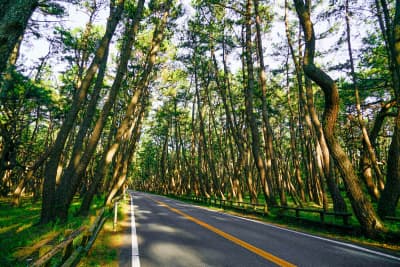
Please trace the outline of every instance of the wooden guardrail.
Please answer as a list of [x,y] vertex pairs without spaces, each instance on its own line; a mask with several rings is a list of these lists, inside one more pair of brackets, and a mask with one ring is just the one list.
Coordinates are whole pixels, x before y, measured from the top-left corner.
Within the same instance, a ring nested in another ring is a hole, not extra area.
[[[46,245],[42,247],[41,248],[39,252],[39,257],[40,257],[37,261],[33,263],[32,267],[45,266],[53,257],[64,249],[68,254],[68,248],[70,244],[72,244],[73,240],[77,237],[84,231],[85,227],[82,227],[77,230],[72,232],[72,230],[68,236],[66,236],[62,242],[55,246]],[[64,259],[65,255],[63,255]]]
[[[73,266],[79,262],[80,257],[89,251],[108,216],[105,215],[105,208],[102,208],[99,213],[91,227],[87,229],[88,228],[84,226],[74,231],[70,230],[66,230],[64,240],[55,246],[48,246],[50,245],[43,246],[39,252],[39,259],[34,262],[31,266],[34,267],[45,266],[49,266],[51,259],[58,255],[62,252],[61,266],[66,267]],[[81,237],[82,239],[80,243],[74,250],[74,241]]]
[[[209,198],[201,196],[176,196],[172,196],[179,199],[200,203],[203,203],[209,205],[214,206],[225,209],[230,209],[240,211],[244,214],[255,214],[264,216],[268,213],[268,209],[267,205],[263,204],[258,204],[245,202],[241,202],[230,200],[226,200],[218,198]],[[351,228],[350,222],[350,218],[352,215],[352,213],[346,212],[339,212],[327,211],[320,209],[316,209],[295,207],[279,206],[273,207],[283,210],[281,211],[291,210],[295,211],[295,217],[299,219],[306,219],[301,217],[301,213],[315,213],[319,214],[319,218],[321,223],[326,224],[326,217],[331,216],[338,217],[342,219],[342,225],[335,225],[347,228]]]
[[390,221],[400,222],[400,217],[387,216],[383,219]]
[[77,247],[76,250],[67,257],[62,265],[62,267],[68,267],[73,266],[78,262],[79,262],[80,257],[88,252],[92,246],[96,239],[98,234],[102,228],[107,218],[104,214],[105,209],[103,207],[100,213],[93,224],[88,230],[84,232],[80,246]]
[[199,203],[203,203],[225,209],[230,209],[242,212],[244,214],[256,214],[264,216],[268,213],[268,209],[267,205],[254,203],[236,201],[217,198],[209,198],[201,196],[173,196],[177,198],[190,201]]
[[342,219],[343,225],[346,227],[350,226],[349,219],[352,215],[352,213],[346,212],[339,212],[327,211],[319,209],[302,208],[296,207],[290,207],[280,206],[279,208],[283,210],[294,210],[295,212],[295,217],[299,219],[301,218],[300,214],[303,213],[315,213],[319,214],[320,221],[321,223],[325,223],[325,217],[328,216],[341,217]]

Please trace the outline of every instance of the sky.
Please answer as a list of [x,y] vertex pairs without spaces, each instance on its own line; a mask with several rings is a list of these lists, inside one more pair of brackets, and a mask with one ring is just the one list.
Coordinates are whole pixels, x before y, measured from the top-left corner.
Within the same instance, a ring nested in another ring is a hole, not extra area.
[[[45,17],[37,12],[34,13],[31,23],[37,21],[39,26],[40,32],[43,36],[51,36],[55,26],[62,26],[71,29],[78,27],[84,27],[88,20],[88,15],[80,10],[74,5],[65,3],[65,5],[68,16],[64,17],[60,22],[58,18]],[[265,54],[265,61],[267,65],[267,70],[277,68],[281,63],[278,59],[268,55],[275,44],[286,40],[283,19],[284,11],[283,6],[284,0],[272,0],[273,10],[280,19],[275,19],[271,32],[264,38],[263,42]],[[38,66],[39,59],[47,54],[49,50],[49,43],[42,38],[38,39],[34,37],[30,36],[23,41],[21,56],[24,55],[19,60],[25,67]],[[347,58],[346,50],[340,50],[334,54],[332,53],[327,56],[321,57],[316,59],[317,63],[323,64]],[[178,20],[178,25],[185,25],[190,17],[194,13],[194,9],[191,7],[190,0],[179,0],[183,5],[186,15]],[[317,41],[317,50],[321,51],[325,50],[338,40],[336,35],[332,37]],[[235,72],[242,67],[237,55],[232,54],[228,59],[230,64],[231,71]],[[334,21],[321,20],[323,21],[316,23],[315,27],[317,35],[336,22]],[[99,12],[96,23],[104,25],[109,14],[108,8],[104,8]],[[65,64],[56,64],[56,62],[52,62],[52,68],[59,72],[65,69]],[[353,27],[353,35],[365,34],[365,31],[359,31],[360,27]],[[49,23],[50,29],[45,30],[44,23],[45,20],[57,21]],[[292,11],[291,16],[292,21],[296,20]],[[361,37],[358,38],[354,45],[357,46]],[[318,14],[318,10],[313,13]],[[312,20],[317,21],[315,17]],[[26,74],[30,74],[28,70]],[[325,5],[323,8],[327,8]]]

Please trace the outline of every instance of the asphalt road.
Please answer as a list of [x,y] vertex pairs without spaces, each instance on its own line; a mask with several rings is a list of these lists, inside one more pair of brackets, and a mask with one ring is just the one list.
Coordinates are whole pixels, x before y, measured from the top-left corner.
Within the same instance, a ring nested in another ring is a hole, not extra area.
[[130,244],[121,251],[120,266],[140,266],[144,267],[151,266],[171,266],[175,267],[216,266],[242,267],[273,266],[400,266],[400,258],[392,255],[354,245],[284,229],[272,225],[213,211],[163,197],[137,192],[131,192],[132,210],[129,214],[136,227],[130,227],[129,233],[126,237]]

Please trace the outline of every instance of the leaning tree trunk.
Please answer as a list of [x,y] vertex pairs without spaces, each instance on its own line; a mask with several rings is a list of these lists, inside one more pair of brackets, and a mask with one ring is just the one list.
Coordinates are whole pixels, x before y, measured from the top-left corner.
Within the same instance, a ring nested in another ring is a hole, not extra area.
[[[278,167],[276,156],[274,152],[273,143],[274,137],[271,125],[269,118],[268,110],[267,97],[267,84],[263,51],[262,37],[261,30],[261,18],[259,12],[259,0],[253,0],[254,4],[255,21],[256,27],[257,52],[259,64],[259,80],[261,87],[262,114],[263,128],[262,126],[265,145],[265,163],[267,175],[267,181],[266,181],[270,191],[272,192],[272,179],[279,176]],[[279,186],[280,196],[281,205],[287,205],[286,200],[284,186]]]
[[[136,91],[130,100],[124,117],[117,131],[114,143],[110,147],[105,153],[97,167],[96,174],[89,190],[95,193],[95,190],[100,183],[107,174],[107,169],[119,148],[121,140],[126,137],[133,120],[138,103],[141,97],[144,97],[145,91],[147,90],[150,80],[153,68],[156,62],[157,53],[164,38],[164,31],[170,11],[166,10],[160,23],[155,29],[151,46],[147,59],[147,64],[136,86]],[[85,207],[81,209],[80,213],[85,215],[94,195],[89,195],[84,199]]]
[[[74,153],[69,165],[62,178],[61,183],[57,190],[56,216],[65,221],[68,215],[68,209],[90,161],[92,158],[111,110],[115,102],[123,81],[126,74],[129,60],[131,55],[132,47],[136,34],[138,30],[144,4],[144,0],[140,0],[138,4],[136,16],[134,20],[126,26],[126,36],[128,36],[124,41],[116,76],[109,93],[108,99],[105,103],[98,119],[97,120],[82,157],[79,149],[74,149]],[[87,119],[82,124],[79,133],[86,132],[91,120],[94,115],[95,103],[91,103],[93,110],[88,109],[84,119]],[[81,139],[76,141],[82,145],[83,141],[83,136],[80,136]],[[96,81],[96,85],[101,85],[102,83]],[[100,86],[95,89],[100,89]]]
[[112,188],[109,192],[105,201],[105,205],[108,206],[111,204],[112,200],[121,188],[125,182],[128,175],[129,165],[135,152],[137,143],[140,137],[141,133],[141,128],[144,112],[146,108],[145,102],[149,102],[144,100],[142,104],[143,105],[140,109],[137,120],[132,130],[130,140],[125,140],[124,148],[119,151],[122,153],[121,166],[117,172],[116,178],[113,184]]
[[71,109],[69,111],[63,123],[52,148],[49,159],[46,165],[44,177],[42,200],[42,205],[40,222],[43,224],[55,220],[55,187],[56,183],[55,179],[60,159],[63,152],[66,141],[73,126],[76,120],[78,112],[86,99],[87,93],[97,72],[98,69],[110,43],[123,12],[124,0],[119,0],[116,9],[110,15],[110,17],[107,23],[106,31],[97,50],[94,58],[82,82],[78,85],[79,89],[76,93],[73,100]]
[[313,25],[311,21],[309,9],[309,1],[305,5],[303,0],[294,0],[297,13],[305,35],[306,43],[305,55],[303,59],[303,66],[305,74],[319,86],[323,90],[325,97],[324,122],[323,129],[328,146],[336,165],[344,180],[348,191],[348,195],[354,212],[365,234],[372,236],[379,234],[385,228],[376,214],[371,204],[365,196],[362,190],[360,182],[349,159],[336,138],[334,132],[339,109],[339,97],[337,85],[328,74],[316,67],[314,63],[315,47],[315,38]]

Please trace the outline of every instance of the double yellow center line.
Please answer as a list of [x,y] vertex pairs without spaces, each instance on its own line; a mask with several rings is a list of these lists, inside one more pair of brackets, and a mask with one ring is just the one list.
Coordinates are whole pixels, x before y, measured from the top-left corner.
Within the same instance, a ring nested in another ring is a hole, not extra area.
[[172,211],[197,224],[215,233],[236,244],[262,257],[267,260],[276,264],[280,266],[288,267],[297,266],[293,264],[286,261],[267,252],[248,243],[227,233],[220,230],[208,224],[189,215],[177,209],[170,206],[163,202],[151,199],[160,205],[165,207]]

